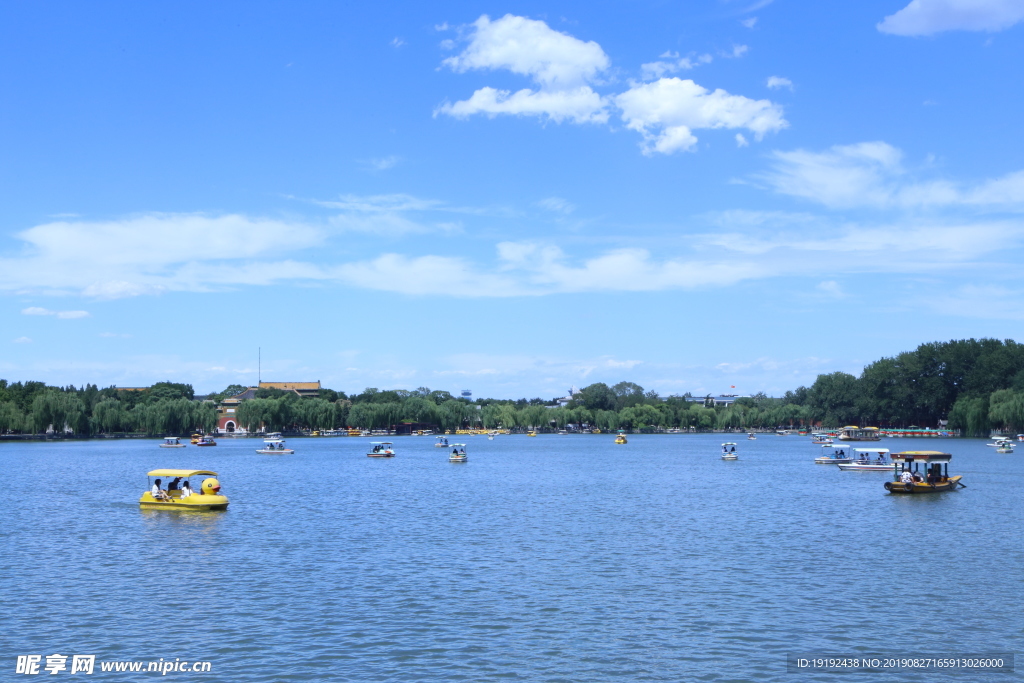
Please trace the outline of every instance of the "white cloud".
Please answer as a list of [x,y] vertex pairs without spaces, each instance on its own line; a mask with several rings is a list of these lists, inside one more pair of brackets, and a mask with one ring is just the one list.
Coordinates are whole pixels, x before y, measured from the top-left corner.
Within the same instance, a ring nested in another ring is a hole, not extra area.
[[1024,170],[969,185],[943,180],[915,181],[904,167],[900,150],[882,141],[834,146],[823,152],[800,150],[772,153],[774,162],[771,171],[756,176],[779,193],[809,199],[837,209],[870,206],[878,208],[921,208],[951,206],[963,206],[981,209],[1024,209]]
[[732,58],[739,58],[745,55],[749,51],[749,47],[746,45],[734,45],[731,53],[721,53],[723,57]]
[[412,295],[443,295],[461,297],[501,297],[528,294],[514,279],[503,274],[487,272],[476,268],[462,258],[432,255],[413,257],[393,253],[382,255],[374,260],[344,264],[331,269],[331,276],[355,286]]
[[481,113],[491,116],[502,114],[545,116],[557,122],[568,119],[574,122],[605,122],[607,118],[602,98],[589,87],[610,64],[608,57],[595,41],[585,42],[567,34],[553,30],[545,22],[507,14],[494,22],[485,14],[472,24],[472,34],[468,46],[459,54],[446,59],[442,63],[458,73],[474,70],[504,69],[532,79],[538,86],[537,90],[523,89],[514,93],[489,87],[479,89],[467,100],[443,104],[435,112],[462,118]]
[[443,64],[460,73],[473,69],[506,69],[520,75],[530,76],[542,87],[548,89],[571,89],[591,81],[598,74],[608,68],[610,61],[599,45],[594,41],[585,42],[567,34],[553,30],[545,22],[508,14],[493,22],[484,14],[473,24],[474,30],[470,43],[462,53],[444,60]]
[[770,89],[777,89],[786,88],[791,91],[794,89],[792,81],[787,78],[776,76],[770,76],[767,80],[766,86]]
[[571,202],[559,197],[549,197],[539,201],[538,205],[547,210],[553,212],[567,215],[573,212],[576,207]]
[[467,118],[476,114],[484,114],[491,117],[503,115],[545,116],[555,122],[569,120],[575,123],[605,123],[608,117],[603,98],[586,85],[574,89],[551,91],[523,89],[515,92],[487,87],[476,90],[469,99],[441,105],[435,112],[449,115],[458,118]]
[[732,95],[721,89],[711,92],[688,79],[662,78],[655,82],[634,85],[630,90],[615,97],[614,102],[622,109],[622,117],[628,127],[641,133],[644,139],[642,147],[645,154],[685,151],[692,149],[697,141],[691,130],[703,128],[747,128],[760,140],[766,132],[777,131],[788,126],[780,107],[767,100],[753,100],[742,96]]
[[641,69],[644,80],[650,80],[660,78],[667,74],[677,72],[681,70],[690,70],[700,65],[711,63],[714,58],[709,54],[700,54],[692,53],[685,57],[680,57],[678,53],[666,52],[660,56],[660,60],[655,62],[642,64]]
[[28,337],[24,336],[23,336],[13,339],[11,343],[31,343],[32,339]]
[[[682,58],[676,53],[663,53],[661,61],[643,64],[644,78],[657,77],[655,82],[635,84],[626,92],[604,98],[591,87],[611,63],[600,46],[551,29],[545,22],[509,15],[493,22],[485,15],[473,24],[469,44],[463,52],[441,62],[458,73],[474,69],[504,69],[533,79],[538,89],[502,90],[487,86],[476,90],[469,99],[440,105],[433,113],[465,118],[475,115],[520,115],[544,117],[556,122],[607,123],[609,105],[617,105],[627,126],[645,137],[641,147],[645,155],[694,149],[697,139],[691,131],[696,128],[748,128],[759,140],[765,133],[787,127],[781,108],[767,100],[753,100],[721,90],[710,91],[690,81],[662,75],[712,61],[710,55],[694,55]],[[735,45],[727,57],[741,57],[749,49],[744,45]]]
[[906,36],[932,35],[936,33],[953,30],[980,31],[1000,31],[1024,20],[1024,4],[1018,0],[912,0],[906,7],[887,17],[877,25],[878,30],[885,33]]
[[390,43],[390,45],[396,48],[400,47],[405,44],[405,41],[399,37],[394,37]]
[[[189,265],[199,262],[251,259],[317,245],[324,239],[324,230],[304,224],[232,215],[213,217],[200,214],[151,214],[110,221],[53,222],[33,227],[14,235],[24,244],[21,253],[0,255],[0,290],[75,290],[96,298],[115,298],[157,292],[165,288],[194,290],[222,275]],[[63,312],[65,318],[80,315],[76,312]],[[273,271],[267,271],[263,277],[273,279]]]
[[758,17],[750,17],[745,19],[740,22],[743,26],[749,29],[753,29],[757,22],[758,21]]
[[40,316],[55,316],[60,319],[77,319],[91,316],[88,312],[83,310],[55,311],[39,307],[27,307],[20,312],[25,315]]
[[740,133],[735,134],[735,139],[738,147],[745,147],[749,146],[749,141]]

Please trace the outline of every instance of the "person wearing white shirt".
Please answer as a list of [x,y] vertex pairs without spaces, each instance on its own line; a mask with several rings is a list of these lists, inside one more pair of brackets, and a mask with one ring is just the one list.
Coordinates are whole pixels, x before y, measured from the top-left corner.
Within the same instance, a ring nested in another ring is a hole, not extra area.
[[156,479],[153,485],[151,490],[151,494],[154,499],[161,500],[167,500],[167,495],[161,488],[162,479]]
[[184,499],[193,495],[193,492],[190,485],[189,481],[185,480],[182,485],[181,490],[181,498]]

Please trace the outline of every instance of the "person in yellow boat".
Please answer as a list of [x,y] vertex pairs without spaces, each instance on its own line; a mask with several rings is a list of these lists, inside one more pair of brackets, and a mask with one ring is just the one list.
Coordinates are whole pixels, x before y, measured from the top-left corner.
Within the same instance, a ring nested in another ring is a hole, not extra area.
[[181,492],[181,498],[184,499],[190,497],[193,493],[189,482],[186,478],[182,485]]
[[167,490],[170,496],[170,491],[179,490],[179,485],[182,477],[175,477],[169,484]]
[[162,479],[156,479],[152,488],[151,494],[154,499],[161,500],[167,500],[168,498],[167,493],[161,489]]

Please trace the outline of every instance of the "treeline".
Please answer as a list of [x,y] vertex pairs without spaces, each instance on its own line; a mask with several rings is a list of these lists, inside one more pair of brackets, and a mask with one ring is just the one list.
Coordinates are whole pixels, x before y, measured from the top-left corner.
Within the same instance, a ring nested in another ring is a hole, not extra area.
[[[539,398],[514,400],[480,399],[474,401],[424,387],[412,391],[369,388],[352,396],[322,388],[319,398],[300,397],[293,392],[264,388],[239,406],[236,419],[247,430],[322,429],[345,427],[382,430],[407,421],[453,430],[461,428],[563,428],[569,425],[586,425],[603,429],[691,428],[697,430],[771,428],[801,426],[838,427],[849,424],[895,427],[947,425],[967,435],[986,436],[993,427],[1024,432],[1024,346],[1010,340],[972,339],[922,344],[917,349],[875,361],[856,376],[842,372],[819,375],[811,387],[800,387],[777,399],[761,394],[736,399],[731,405],[715,405],[711,397],[675,396],[663,397],[632,382],[590,384],[563,406]],[[0,432],[38,433],[47,430],[79,434],[132,432],[154,434],[211,431],[216,423],[215,403],[247,389],[233,384],[220,393],[196,398],[190,385],[162,382],[142,390],[95,387],[51,387],[39,382],[9,384],[0,379]]]
[[99,389],[96,385],[52,387],[40,382],[12,383],[0,379],[0,433],[43,433],[51,429],[56,433],[75,435],[89,435],[103,433],[186,434],[196,430],[209,431],[216,426],[216,409],[213,403],[195,401],[192,386],[164,381],[143,390],[125,390],[114,387]]
[[948,419],[948,428],[961,430],[964,435],[987,436],[992,428],[1024,430],[1024,346],[1011,340],[969,339],[922,344],[915,350],[878,360],[866,366],[858,377],[842,372],[820,375],[810,389],[801,388],[792,394],[792,402],[808,407],[810,419],[825,426],[852,424],[903,427],[914,425],[933,427]]

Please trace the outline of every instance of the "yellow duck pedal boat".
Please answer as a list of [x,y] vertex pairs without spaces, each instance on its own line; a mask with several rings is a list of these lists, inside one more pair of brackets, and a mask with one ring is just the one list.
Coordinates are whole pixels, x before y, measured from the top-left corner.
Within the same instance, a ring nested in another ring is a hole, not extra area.
[[[143,493],[139,501],[140,508],[184,511],[198,511],[227,510],[229,499],[220,492],[221,488],[215,472],[205,470],[157,469],[147,473],[148,478],[156,478],[151,483],[150,488]],[[206,477],[196,489],[192,489],[189,479],[202,476]],[[167,489],[162,487],[167,483]]]

